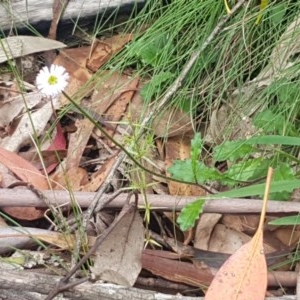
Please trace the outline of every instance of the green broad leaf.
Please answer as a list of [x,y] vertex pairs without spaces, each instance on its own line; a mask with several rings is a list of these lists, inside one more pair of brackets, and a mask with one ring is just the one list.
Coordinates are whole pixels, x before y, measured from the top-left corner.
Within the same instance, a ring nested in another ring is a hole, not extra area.
[[273,181],[275,181],[288,180],[286,179],[292,180],[296,179],[294,173],[293,169],[291,167],[288,163],[281,163],[277,165],[273,176]]
[[248,156],[253,152],[254,152],[253,146],[250,144],[246,144],[245,141],[226,141],[228,142],[224,142],[222,145],[216,146],[213,150],[213,158],[217,161],[226,161],[224,160],[234,161],[240,158],[244,158]]
[[199,183],[204,183],[208,181],[222,180],[226,177],[216,169],[214,168],[210,168],[201,163],[197,162],[203,167],[199,168],[199,167],[197,168],[196,177],[196,182]]
[[203,200],[199,199],[195,201],[186,205],[182,210],[177,220],[178,224],[179,224],[182,231],[185,231],[193,227],[194,227],[196,221],[199,217],[199,216],[203,211],[203,205],[205,204],[205,200]]
[[[226,192],[222,192],[208,197],[208,199],[218,199],[226,197],[227,198],[235,198],[252,196],[263,195],[264,193],[265,187],[265,183],[263,184],[259,184],[232,190]],[[300,188],[300,180],[280,180],[282,181],[277,181],[276,184],[272,183],[271,186],[271,193],[274,193],[286,191],[291,191],[296,188]],[[251,201],[250,198],[249,201]]]
[[270,6],[269,13],[270,17],[269,18],[271,22],[272,22],[274,26],[278,26],[282,22],[287,10],[288,6],[285,2],[281,2],[283,3],[278,3],[278,4],[271,7]]
[[194,137],[191,142],[191,154],[190,152],[191,159],[181,160],[175,160],[172,166],[168,168],[168,172],[169,172],[172,178],[189,182],[194,183],[203,183],[208,180],[217,180],[223,177],[217,170],[213,168],[209,168],[204,164],[198,160],[199,156],[201,153],[203,145],[203,141],[201,137],[200,133],[196,133]]
[[195,176],[194,171],[192,167],[192,164],[191,159],[186,159],[188,160],[176,160],[174,161],[172,166],[167,169],[167,170],[170,174],[172,178],[179,180],[187,181],[188,182],[195,183]]
[[186,160],[175,160],[172,166],[168,168],[168,172],[170,173],[171,177],[175,179],[193,183],[204,183],[208,180],[220,180],[224,177],[215,169],[206,167],[204,164],[198,161],[193,164],[191,158]]
[[184,97],[185,98],[180,97],[180,99],[178,96],[178,100],[174,103],[174,106],[178,107],[181,110],[186,113],[191,114],[192,112],[192,114],[196,113],[196,107],[197,107],[195,103],[197,101],[194,98],[190,99],[192,98]]
[[295,216],[290,216],[279,218],[275,220],[268,222],[268,224],[273,225],[299,225],[300,223],[300,215],[293,215]]
[[156,47],[157,46],[153,43],[150,43],[148,47],[145,47],[141,49],[138,53],[138,55],[143,64],[147,65],[148,64],[154,66],[156,66],[158,62],[157,61],[159,57],[160,53],[160,49]]
[[[289,104],[293,104],[297,98],[298,100],[299,98],[299,87],[297,83],[289,81],[288,79],[285,79],[282,84],[276,86],[276,92],[278,100],[278,101],[284,105]],[[292,56],[291,61],[292,62],[296,62],[292,60],[296,58],[295,57],[293,58]]]
[[[281,164],[277,165],[272,179],[274,184],[276,184],[281,181],[286,180],[294,180],[296,179],[293,170],[288,163],[279,163]],[[294,189],[289,189],[289,190],[278,192],[270,192],[269,198],[273,200],[288,200],[293,190]]]
[[[283,114],[277,111],[273,113],[272,109],[267,109],[263,111],[258,113],[257,114],[254,118],[253,123],[257,128],[261,128],[263,129],[265,133],[273,134],[277,134],[281,136],[285,134],[290,135],[294,135],[298,136],[297,131],[295,127],[291,122],[287,122],[287,117]],[[291,96],[291,100],[296,98]],[[289,101],[285,101],[286,104]]]
[[250,159],[231,165],[227,171],[223,174],[230,178],[236,181],[248,181],[256,179],[265,176],[270,165],[270,161],[266,159],[260,157],[255,159]]
[[191,154],[190,152],[191,159],[193,164],[196,164],[201,153],[203,145],[203,141],[200,133],[196,133],[194,137],[191,141]]
[[253,121],[253,123],[256,127],[261,128],[267,133],[274,133],[281,134],[283,133],[283,129],[285,126],[286,122],[285,118],[281,114],[277,112],[276,115],[271,109],[267,109],[263,111],[258,113],[255,117]]
[[[300,146],[300,138],[298,137],[287,136],[277,135],[266,135],[262,136],[253,137],[247,140],[228,141],[214,148],[213,158],[217,161],[223,161],[225,160],[234,161],[240,158],[244,158],[255,151],[254,147],[252,145],[260,144],[265,145],[275,144],[279,145]],[[269,121],[272,119],[268,112],[266,117],[266,119],[269,117]],[[266,120],[262,121],[266,124]]]
[[150,40],[141,39],[136,45],[135,52],[136,55],[140,60],[143,64],[152,66],[153,67],[159,67],[161,58],[161,55],[166,51],[166,47],[170,48],[172,46],[165,33],[161,33],[160,35],[153,35]]
[[142,88],[141,93],[142,98],[147,102],[151,100],[154,95],[162,89],[162,87],[163,83],[174,77],[174,76],[175,75],[170,72],[160,72],[152,77],[152,79]]

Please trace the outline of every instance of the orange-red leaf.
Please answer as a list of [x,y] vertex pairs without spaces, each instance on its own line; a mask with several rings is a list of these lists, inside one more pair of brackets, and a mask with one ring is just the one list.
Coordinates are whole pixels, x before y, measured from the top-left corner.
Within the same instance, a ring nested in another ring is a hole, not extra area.
[[267,286],[267,268],[266,261],[263,249],[263,244],[262,233],[258,232],[253,239],[244,245],[229,258],[219,270],[209,288],[205,297],[205,300],[215,300],[222,298],[222,300],[233,300],[241,299],[239,300],[265,299],[265,294]]
[[[31,184],[38,189],[43,190],[48,189],[48,185],[47,181],[40,171],[36,168],[29,162],[13,152],[0,148],[0,162],[15,174],[21,181],[27,182]],[[20,219],[27,220],[33,220],[41,218],[44,214],[44,210],[37,209],[33,207],[6,207],[1,209],[13,217]]]
[[45,178],[38,169],[33,166],[32,164],[15,153],[7,150],[3,148],[0,148],[0,162],[4,165],[10,170],[19,178],[23,181],[31,184],[37,188],[43,190],[48,189],[48,184]]

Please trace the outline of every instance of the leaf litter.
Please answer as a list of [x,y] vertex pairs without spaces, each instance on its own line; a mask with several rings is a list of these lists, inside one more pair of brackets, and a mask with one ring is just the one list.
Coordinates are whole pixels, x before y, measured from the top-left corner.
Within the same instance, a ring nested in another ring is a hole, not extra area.
[[[289,230],[277,231],[277,243],[265,242],[263,251],[262,229],[261,225],[252,239],[245,228],[228,229],[225,220],[220,215],[202,214],[195,227],[183,232],[176,225],[177,213],[152,212],[151,219],[162,235],[168,235],[171,240],[157,238],[159,245],[164,245],[164,249],[143,250],[145,229],[140,212],[134,211],[125,215],[109,233],[93,254],[93,265],[90,269],[96,278],[126,286],[134,286],[142,268],[155,275],[174,282],[185,284],[186,290],[196,287],[205,292],[208,285],[207,299],[217,299],[221,292],[228,290],[228,299],[241,294],[253,299],[263,298],[266,292],[268,276],[264,254],[268,252],[272,254],[289,246],[290,242],[282,238]],[[105,137],[86,116],[71,108],[55,127],[50,125],[57,118],[57,114],[70,104],[65,95],[46,103],[31,81],[26,87],[26,92],[18,90],[10,94],[4,94],[5,89],[0,91],[6,101],[0,101],[0,120],[1,134],[0,163],[7,168],[1,168],[1,188],[7,188],[11,183],[26,182],[28,189],[32,185],[36,190],[65,189],[72,191],[86,191],[95,192],[105,184],[110,170],[116,162],[119,151],[113,142]],[[111,136],[122,143],[126,140],[126,126],[138,123],[141,115],[148,116],[150,109],[143,104],[141,91],[147,83],[137,76],[131,76],[125,73],[102,72],[101,76],[106,79],[100,84],[92,84],[82,88],[111,56],[119,52],[132,39],[131,35],[117,35],[109,39],[98,41],[92,46],[61,50],[54,62],[66,68],[70,75],[70,81],[66,91],[70,96],[81,92],[85,97],[81,104],[86,113],[90,115],[108,131]],[[190,158],[191,164],[201,156],[200,149],[196,156],[191,144],[193,125],[189,115],[170,106],[163,114],[155,117],[151,126],[157,140],[153,144],[159,146],[167,139],[160,154],[165,151],[165,157],[148,153],[154,172],[168,175],[170,166],[177,160],[182,161]],[[4,225],[0,226],[0,239],[7,239],[1,248],[1,253],[8,254],[15,248],[22,249],[28,248],[35,249],[36,240],[43,242],[52,248],[72,252],[76,248],[77,236],[72,233],[65,234],[55,222],[55,218],[61,219],[65,217],[63,226],[73,233],[73,227],[68,223],[79,217],[71,209],[77,206],[75,198],[62,211],[59,206],[50,207],[55,231],[32,228],[24,226],[24,233],[14,234],[14,228]],[[222,132],[229,115],[228,111],[236,104],[233,100],[229,106],[224,105],[212,112],[209,128],[203,140],[207,143],[221,144]],[[151,175],[147,180],[147,185],[155,182],[166,187],[170,195],[179,195],[200,197],[200,202],[207,192],[199,186],[159,179]],[[11,218],[15,218],[19,221],[43,219],[45,211],[38,208],[23,208],[9,207],[1,210]],[[43,39],[42,48],[25,47],[26,52],[11,53],[13,59],[38,52],[60,48],[66,46],[53,40]],[[245,138],[254,132],[250,113],[245,117],[241,111],[241,120],[236,124],[237,133],[232,139]],[[248,84],[248,88],[241,90],[246,96],[251,88],[271,85],[271,81],[264,81],[259,76]],[[123,188],[131,178],[123,167],[117,170],[116,181],[124,180]],[[104,227],[101,232],[97,232],[98,225],[93,223],[87,232],[96,232],[98,236],[110,228],[110,224],[103,221]],[[30,37],[21,37],[10,39],[7,43],[28,43]],[[216,275],[216,264],[212,265],[210,261],[219,259],[220,268]],[[38,136],[41,142],[39,152],[33,140]],[[95,243],[95,238],[89,236],[87,243],[90,247]],[[54,156],[49,164],[45,165],[50,150]],[[237,227],[240,223],[236,219],[229,224]],[[172,254],[178,253],[176,259],[165,249],[173,249]],[[275,62],[275,48],[270,65]],[[291,50],[287,56],[293,55],[296,50]],[[163,198],[166,189],[160,189]],[[266,74],[270,74],[270,68],[266,67]],[[235,252],[228,260],[226,255]],[[157,167],[162,162],[164,166],[162,169]],[[55,137],[52,143],[49,135]],[[41,161],[36,168],[36,160]],[[235,299],[248,299],[243,296]],[[222,242],[222,247],[215,244]],[[237,94],[234,90],[232,98]],[[202,211],[202,204],[198,211]]]

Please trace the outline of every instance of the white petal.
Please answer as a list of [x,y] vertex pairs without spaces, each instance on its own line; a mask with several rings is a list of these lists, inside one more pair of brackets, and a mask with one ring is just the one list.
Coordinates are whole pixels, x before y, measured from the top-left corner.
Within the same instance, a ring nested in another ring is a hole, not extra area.
[[[43,67],[38,74],[36,80],[36,84],[38,89],[44,94],[48,96],[55,96],[63,91],[66,87],[68,83],[69,75],[64,67],[57,65],[52,65],[51,64],[50,69],[47,67]],[[57,79],[57,83],[53,84],[49,83],[49,80],[50,76],[56,77]]]

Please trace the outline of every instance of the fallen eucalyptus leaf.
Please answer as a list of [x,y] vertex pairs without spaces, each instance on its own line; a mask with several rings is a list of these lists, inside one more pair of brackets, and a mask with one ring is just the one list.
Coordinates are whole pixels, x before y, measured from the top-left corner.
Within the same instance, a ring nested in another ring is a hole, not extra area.
[[0,64],[14,58],[20,57],[31,54],[60,48],[66,47],[66,45],[60,42],[53,40],[41,37],[29,36],[12,36],[0,40]]
[[103,242],[98,248],[95,254],[96,256],[94,266],[90,268],[98,280],[99,279],[126,286],[133,286],[142,268],[141,259],[144,242],[144,232],[143,221],[137,210],[135,210],[128,213],[121,219],[113,230],[109,234]]

